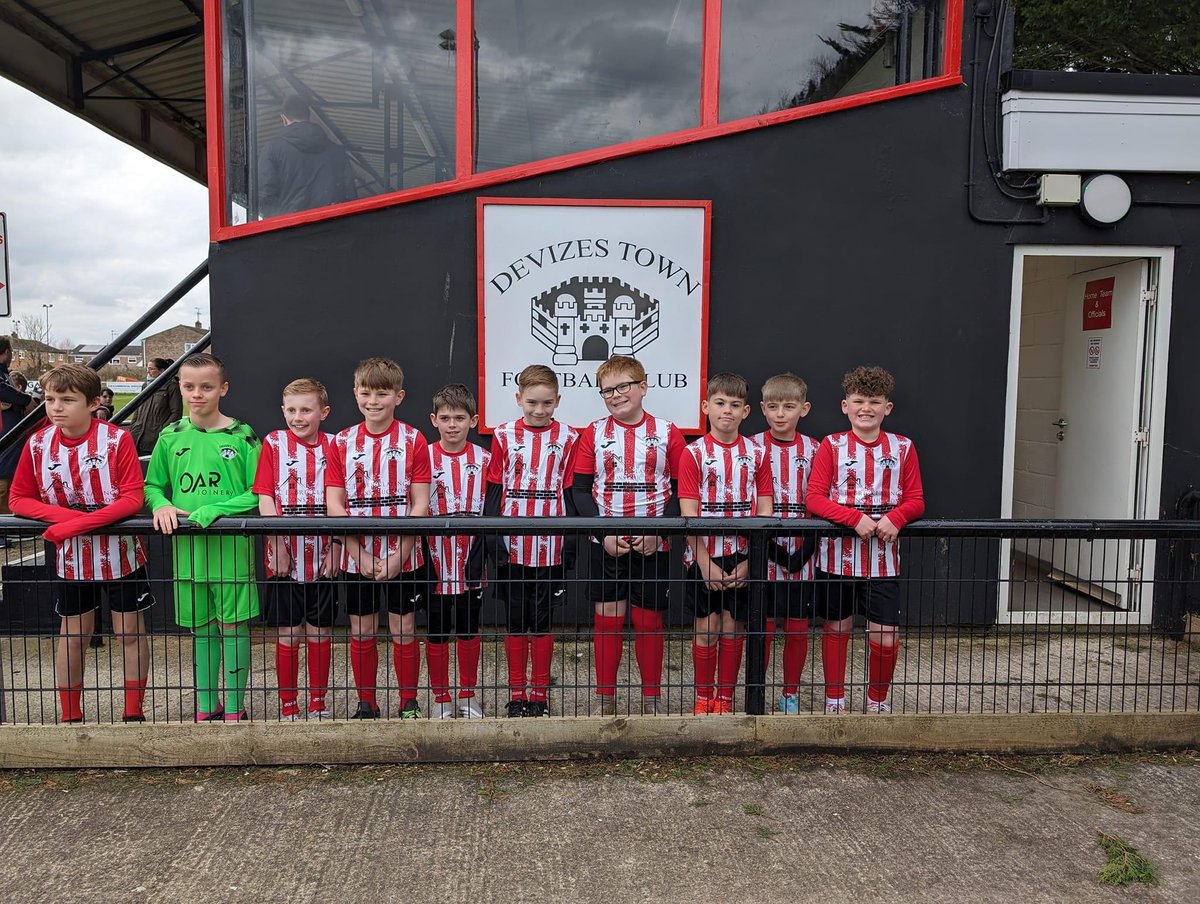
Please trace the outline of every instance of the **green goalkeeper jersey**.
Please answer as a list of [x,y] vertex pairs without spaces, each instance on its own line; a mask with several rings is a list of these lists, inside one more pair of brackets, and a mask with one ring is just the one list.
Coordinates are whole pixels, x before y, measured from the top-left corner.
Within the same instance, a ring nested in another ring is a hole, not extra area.
[[[152,512],[170,504],[189,513],[187,520],[201,528],[206,528],[219,517],[257,512],[257,496],[252,490],[261,443],[250,426],[235,420],[226,428],[211,431],[200,428],[185,418],[164,428],[155,444],[146,476],[145,499]],[[250,537],[229,535],[194,538],[186,534],[173,537],[174,572],[177,578],[198,581],[246,581],[253,577],[253,543]]]

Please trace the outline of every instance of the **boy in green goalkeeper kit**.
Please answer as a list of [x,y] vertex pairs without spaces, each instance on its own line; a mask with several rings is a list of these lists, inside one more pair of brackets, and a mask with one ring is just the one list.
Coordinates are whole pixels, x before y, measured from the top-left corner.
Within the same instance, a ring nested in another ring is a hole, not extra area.
[[[180,391],[189,409],[188,417],[164,428],[156,442],[146,476],[145,499],[153,514],[155,527],[167,536],[175,533],[184,519],[204,529],[219,517],[257,512],[257,497],[252,489],[261,443],[250,427],[221,413],[220,401],[229,389],[221,361],[211,355],[199,354],[189,357],[179,370]],[[229,535],[202,537],[187,535],[173,539],[176,622],[193,631],[197,721],[239,721],[247,718],[244,707],[250,662],[249,621],[260,613],[253,563],[253,546],[250,537]],[[227,706],[220,704],[218,688],[223,659]]]

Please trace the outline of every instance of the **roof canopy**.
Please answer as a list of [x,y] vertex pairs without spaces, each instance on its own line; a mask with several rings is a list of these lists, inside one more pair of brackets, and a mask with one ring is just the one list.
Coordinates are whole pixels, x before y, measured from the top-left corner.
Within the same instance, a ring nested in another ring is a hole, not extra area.
[[202,0],[0,0],[0,73],[50,101],[198,181],[206,182]]

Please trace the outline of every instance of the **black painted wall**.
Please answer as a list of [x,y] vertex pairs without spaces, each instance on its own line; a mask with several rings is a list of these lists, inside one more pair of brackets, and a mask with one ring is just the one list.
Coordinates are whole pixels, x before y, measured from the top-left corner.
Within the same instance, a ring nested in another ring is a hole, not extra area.
[[[488,190],[485,195],[713,199],[709,368],[742,372],[755,384],[776,371],[792,369],[810,381],[813,412],[803,426],[817,436],[846,424],[838,409],[841,374],[856,363],[875,362],[891,368],[899,380],[890,427],[916,439],[934,512],[950,517],[998,512],[1011,255],[1000,229],[971,226],[964,209],[965,147],[959,127],[966,92],[952,90],[546,176]],[[476,381],[476,195],[471,192],[215,245],[210,259],[214,333],[232,380],[229,408],[262,430],[276,427],[279,389],[291,378],[312,374],[332,388],[331,427],[342,427],[358,418],[350,392],[352,367],[367,354],[388,354],[405,366],[409,396],[400,414],[426,428],[429,395],[445,381]]]
[[[1048,225],[984,225],[967,213],[966,194],[970,90],[963,86],[488,188],[483,196],[711,199],[713,204],[709,369],[741,371],[755,386],[772,373],[790,368],[808,379],[813,411],[801,427],[817,437],[846,425],[839,410],[841,374],[858,363],[878,363],[894,371],[898,384],[888,428],[913,437],[920,455],[929,516],[950,518],[999,516],[1013,243],[1178,245],[1163,493],[1164,514],[1200,473],[1200,418],[1196,417],[1193,337],[1200,335],[1200,276],[1194,250],[1200,237],[1200,207],[1137,207],[1116,230],[1100,230],[1085,224],[1074,210],[1055,211]],[[213,328],[233,384],[226,408],[263,432],[279,427],[279,389],[292,378],[309,375],[324,381],[332,393],[331,431],[357,421],[350,376],[358,359],[378,353],[395,357],[406,369],[408,396],[399,415],[434,436],[428,417],[430,394],[445,381],[476,383],[476,193],[463,193],[215,245],[210,252]],[[981,208],[993,216],[1037,216],[1037,210],[1019,211],[994,193],[981,162],[975,171]],[[988,620],[992,600],[970,619]],[[746,430],[762,429],[757,417]]]

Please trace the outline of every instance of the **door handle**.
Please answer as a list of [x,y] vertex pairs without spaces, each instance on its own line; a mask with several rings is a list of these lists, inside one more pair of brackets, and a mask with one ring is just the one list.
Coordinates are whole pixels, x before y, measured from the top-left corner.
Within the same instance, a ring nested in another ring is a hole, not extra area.
[[1068,425],[1068,421],[1064,418],[1060,418],[1056,421],[1052,422],[1052,425],[1058,427],[1057,436],[1057,440],[1061,442],[1065,437],[1065,429]]

